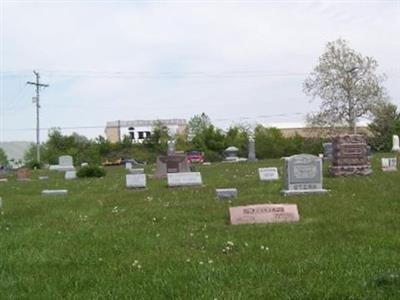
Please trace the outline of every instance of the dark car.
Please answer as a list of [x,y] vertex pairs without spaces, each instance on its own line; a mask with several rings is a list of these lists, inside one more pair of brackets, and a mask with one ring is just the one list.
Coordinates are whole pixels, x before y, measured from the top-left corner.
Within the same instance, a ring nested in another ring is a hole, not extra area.
[[204,161],[204,154],[202,152],[198,151],[192,151],[187,153],[187,161],[190,163],[203,163]]

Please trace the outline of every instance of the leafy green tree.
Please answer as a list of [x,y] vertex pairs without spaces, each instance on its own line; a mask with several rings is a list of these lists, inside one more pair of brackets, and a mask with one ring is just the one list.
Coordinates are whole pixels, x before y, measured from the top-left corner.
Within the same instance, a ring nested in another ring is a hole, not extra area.
[[201,115],[196,115],[192,117],[189,121],[187,126],[189,139],[190,139],[207,129],[208,127],[212,125],[210,118],[203,112]]
[[285,155],[286,143],[285,139],[282,133],[279,129],[275,128],[268,128],[261,126],[263,125],[258,125],[255,130],[256,154],[258,158],[264,159],[265,158],[277,158],[281,157]]
[[232,126],[234,127],[230,127],[226,133],[225,138],[225,147],[234,146],[238,148],[239,150],[239,156],[247,157],[248,147],[249,133],[249,129],[244,126]]
[[400,114],[397,110],[397,106],[391,103],[386,103],[380,106],[374,111],[374,115],[373,120],[368,127],[372,134],[372,137],[369,141],[373,149],[377,151],[390,151],[392,147],[392,136],[395,134],[400,134]]
[[355,134],[357,120],[363,117],[370,115],[375,108],[386,98],[385,90],[381,83],[386,79],[384,75],[377,74],[378,63],[374,58],[362,55],[349,47],[347,41],[339,39],[328,43],[323,54],[319,57],[319,62],[310,75],[304,82],[303,89],[306,94],[322,100],[319,113],[313,114],[309,114],[307,120],[310,126],[315,127],[321,127],[348,126]]
[[0,166],[7,166],[8,164],[8,160],[7,156],[5,152],[1,147],[0,149]]
[[149,149],[156,152],[157,153],[166,153],[167,149],[167,146],[168,142],[171,138],[169,134],[168,127],[165,125],[160,121],[156,121],[153,126],[153,130],[150,136],[144,140],[144,145]]

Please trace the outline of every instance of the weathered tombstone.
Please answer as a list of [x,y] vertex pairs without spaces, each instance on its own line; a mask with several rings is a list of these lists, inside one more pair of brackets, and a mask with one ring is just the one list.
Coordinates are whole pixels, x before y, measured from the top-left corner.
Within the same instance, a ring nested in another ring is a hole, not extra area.
[[128,173],[131,174],[144,174],[144,169],[142,168],[131,168],[133,169],[128,169]]
[[328,192],[322,186],[323,177],[322,168],[322,161],[319,157],[307,154],[298,154],[285,159],[285,171],[284,190],[281,191],[285,195],[307,194],[312,193],[323,193]]
[[399,136],[397,135],[393,135],[392,141],[393,141],[392,151],[399,152],[400,152],[400,147]]
[[236,198],[238,193],[237,189],[235,188],[219,188],[221,189],[216,189],[216,194],[217,198],[221,199],[230,198]]
[[8,178],[0,178],[0,182],[8,182]]
[[47,176],[39,176],[38,179],[41,180],[47,180],[50,178]]
[[26,168],[21,168],[17,170],[16,175],[17,181],[27,181],[31,180],[29,178],[30,173],[28,169]]
[[257,161],[255,149],[255,140],[252,138],[250,138],[248,142],[248,161]]
[[229,208],[231,224],[244,224],[267,223],[297,222],[300,218],[296,204],[263,204],[259,205],[254,205],[234,207]]
[[190,167],[187,161],[187,158],[185,154],[176,154],[172,155],[164,155],[158,156],[156,164],[156,170],[154,174],[154,177],[159,179],[160,178],[164,178],[168,175],[166,174],[169,173],[190,172]]
[[258,168],[259,178],[262,181],[267,181],[278,180],[279,178],[279,176],[278,171],[276,167],[270,167],[266,168]]
[[132,163],[130,162],[126,162],[125,165],[125,169],[129,170],[132,169]]
[[368,160],[368,152],[366,140],[362,135],[354,134],[347,135],[341,135],[333,138],[332,151],[332,161],[328,172],[333,176],[369,175],[372,174],[371,166]]
[[174,155],[175,153],[175,141],[171,140],[169,141],[168,142],[167,155]]
[[144,174],[127,174],[126,177],[126,187],[129,188],[146,188],[146,175]]
[[225,157],[225,161],[228,162],[235,162],[239,160],[238,155],[238,153],[239,149],[233,146],[231,146],[224,150]]
[[66,171],[65,174],[65,179],[67,180],[71,180],[76,179],[76,171]]
[[323,156],[324,160],[331,161],[332,159],[332,143],[323,143]]
[[397,171],[397,158],[383,158],[381,159],[382,169],[384,171]]
[[202,184],[202,180],[200,172],[185,172],[183,173],[168,173],[167,176],[168,183],[168,187],[175,187],[184,186],[182,187],[189,186],[201,186]]
[[67,195],[68,191],[69,190],[61,189],[58,189],[54,190],[44,190],[42,191],[42,195]]
[[65,166],[70,167],[68,166],[73,166],[73,160],[72,156],[68,155],[64,155],[59,157],[59,166]]

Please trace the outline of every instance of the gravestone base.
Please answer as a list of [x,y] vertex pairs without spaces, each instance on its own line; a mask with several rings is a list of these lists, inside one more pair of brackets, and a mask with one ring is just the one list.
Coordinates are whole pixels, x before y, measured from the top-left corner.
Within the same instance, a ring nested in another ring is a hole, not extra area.
[[357,176],[355,175],[363,176],[367,176],[372,174],[372,170],[370,165],[359,165],[355,166],[331,166],[329,169],[329,173],[330,175],[335,177],[342,176]]
[[328,190],[324,189],[311,189],[313,190],[308,189],[306,190],[282,190],[281,193],[285,196],[299,195],[310,194],[323,194],[328,192]]

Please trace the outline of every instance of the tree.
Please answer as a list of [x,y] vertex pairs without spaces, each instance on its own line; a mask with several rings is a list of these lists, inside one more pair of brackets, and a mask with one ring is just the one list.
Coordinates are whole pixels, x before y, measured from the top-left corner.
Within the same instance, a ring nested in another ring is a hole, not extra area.
[[1,147],[0,149],[0,166],[7,166],[8,164],[8,160],[7,156],[5,152]]
[[379,107],[374,113],[374,117],[372,122],[368,126],[373,136],[370,141],[371,145],[375,150],[380,151],[390,151],[392,146],[392,135],[400,133],[400,112],[397,112],[397,106],[391,103],[386,103]]
[[187,128],[188,128],[188,135],[190,139],[202,132],[206,129],[212,124],[210,119],[204,112],[200,115],[196,115],[194,116],[189,120]]
[[322,100],[319,113],[308,115],[307,120],[310,126],[330,127],[347,125],[355,134],[356,131],[356,124],[359,119],[367,116],[379,105],[386,99],[385,88],[381,85],[386,76],[376,73],[378,65],[377,61],[371,57],[364,56],[349,47],[346,40],[339,39],[328,43],[323,54],[320,56],[318,64],[310,75],[305,81],[303,85],[303,91],[314,98],[318,97]]

